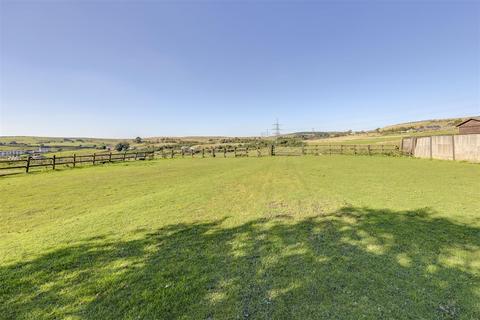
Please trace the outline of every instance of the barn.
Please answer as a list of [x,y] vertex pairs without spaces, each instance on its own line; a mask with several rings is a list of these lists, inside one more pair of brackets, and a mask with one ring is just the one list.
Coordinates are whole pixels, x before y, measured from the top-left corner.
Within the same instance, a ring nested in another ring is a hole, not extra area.
[[480,119],[476,118],[471,118],[464,121],[456,126],[459,130],[459,134],[467,134],[480,133]]

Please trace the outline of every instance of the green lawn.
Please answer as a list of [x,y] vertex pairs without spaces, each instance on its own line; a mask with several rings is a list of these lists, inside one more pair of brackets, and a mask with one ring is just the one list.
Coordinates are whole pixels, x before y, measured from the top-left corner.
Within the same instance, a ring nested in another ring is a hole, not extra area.
[[4,177],[0,178],[0,319],[344,319],[480,319],[480,165],[418,159],[358,156],[175,159],[124,163]]

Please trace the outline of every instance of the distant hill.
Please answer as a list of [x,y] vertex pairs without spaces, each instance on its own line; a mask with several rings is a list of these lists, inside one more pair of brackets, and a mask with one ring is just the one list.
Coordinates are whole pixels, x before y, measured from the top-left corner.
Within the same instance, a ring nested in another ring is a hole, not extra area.
[[298,137],[308,139],[316,139],[338,137],[357,134],[375,133],[384,134],[404,133],[413,132],[429,132],[438,130],[443,131],[449,131],[454,130],[455,126],[465,120],[476,116],[470,117],[454,118],[440,119],[422,120],[390,125],[372,130],[352,132],[351,130],[347,131],[325,131],[321,132],[317,131],[313,131],[297,132],[285,134],[282,136],[289,137]]
[[398,145],[402,137],[413,136],[453,134],[458,132],[455,126],[463,121],[473,117],[465,117],[461,118],[435,119],[410,122],[386,126],[382,128],[378,128],[373,130],[352,132],[353,131],[335,132],[299,132],[290,134],[285,136],[303,139],[309,144],[394,144]]
[[416,131],[446,130],[454,128],[458,124],[467,119],[472,117],[465,117],[463,118],[457,118],[437,119],[425,120],[410,122],[403,123],[392,125],[387,126],[379,129],[378,132],[404,132],[409,130]]

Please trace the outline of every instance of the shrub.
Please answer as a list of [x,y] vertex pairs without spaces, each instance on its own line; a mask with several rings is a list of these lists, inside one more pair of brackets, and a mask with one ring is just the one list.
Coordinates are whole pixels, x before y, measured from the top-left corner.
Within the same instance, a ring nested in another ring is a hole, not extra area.
[[128,142],[122,142],[118,143],[115,147],[115,150],[120,151],[118,152],[126,150],[130,147],[128,146],[130,146]]

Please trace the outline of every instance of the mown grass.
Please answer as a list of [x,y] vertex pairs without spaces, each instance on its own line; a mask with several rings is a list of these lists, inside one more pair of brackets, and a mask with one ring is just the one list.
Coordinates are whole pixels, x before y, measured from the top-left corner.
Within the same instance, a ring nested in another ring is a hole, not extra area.
[[477,319],[480,312],[480,165],[404,158],[336,156],[308,157],[229,158],[181,159],[116,164],[0,178],[0,319],[116,319],[120,318],[205,319]]

